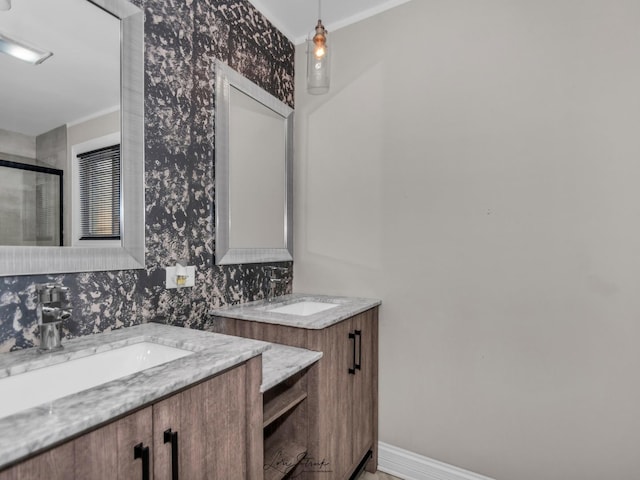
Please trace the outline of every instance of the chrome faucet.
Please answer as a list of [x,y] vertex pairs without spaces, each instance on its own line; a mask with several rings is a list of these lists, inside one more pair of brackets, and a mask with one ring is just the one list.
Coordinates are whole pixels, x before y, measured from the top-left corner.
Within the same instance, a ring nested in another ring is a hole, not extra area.
[[284,267],[266,266],[265,268],[269,282],[269,288],[267,294],[267,301],[270,302],[272,301],[273,297],[275,297],[276,285],[285,283],[286,279],[277,276],[276,273],[279,272],[285,272],[288,270]]
[[62,321],[68,319],[71,315],[71,310],[69,298],[69,288],[59,284],[50,283],[46,284],[37,285],[37,313],[40,341],[39,352],[45,352],[59,350],[63,348],[61,341],[61,335]]

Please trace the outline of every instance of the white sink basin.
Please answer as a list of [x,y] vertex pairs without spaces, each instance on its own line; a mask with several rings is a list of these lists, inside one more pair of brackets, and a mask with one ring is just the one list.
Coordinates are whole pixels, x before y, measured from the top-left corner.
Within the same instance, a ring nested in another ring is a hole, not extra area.
[[149,342],[142,342],[41,368],[0,379],[0,419],[26,409],[47,403],[62,397],[79,392],[146,369],[192,354],[194,352]]
[[272,308],[268,308],[267,311],[276,313],[280,313],[303,316],[308,316],[337,307],[337,304],[309,301],[300,301],[295,303],[294,303]]

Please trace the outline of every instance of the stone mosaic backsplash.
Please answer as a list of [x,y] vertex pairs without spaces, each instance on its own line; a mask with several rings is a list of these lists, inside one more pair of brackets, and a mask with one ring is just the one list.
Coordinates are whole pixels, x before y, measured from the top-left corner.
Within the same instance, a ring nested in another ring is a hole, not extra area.
[[[62,283],[70,288],[74,315],[64,326],[65,336],[69,338],[157,320],[198,329],[206,328],[211,308],[264,298],[269,286],[264,264],[218,266],[214,265],[214,104],[214,59],[219,58],[293,108],[294,88],[294,46],[246,0],[139,0],[133,2],[145,11],[145,143],[146,269],[140,270],[11,277],[0,277],[0,352],[32,347],[36,342],[35,284],[53,281]],[[190,265],[196,265],[196,287],[178,290],[164,289],[165,267],[176,263],[177,259],[188,259]],[[278,286],[277,294],[291,293],[292,262],[276,264],[287,268],[286,277],[288,282]]]

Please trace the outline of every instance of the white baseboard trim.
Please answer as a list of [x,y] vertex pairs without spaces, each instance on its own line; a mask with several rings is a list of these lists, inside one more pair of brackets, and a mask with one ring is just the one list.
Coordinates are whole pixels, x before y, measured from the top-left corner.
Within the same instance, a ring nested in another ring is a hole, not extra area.
[[381,471],[405,480],[495,480],[488,477],[481,475],[419,455],[409,451],[382,442],[378,442],[378,469]]

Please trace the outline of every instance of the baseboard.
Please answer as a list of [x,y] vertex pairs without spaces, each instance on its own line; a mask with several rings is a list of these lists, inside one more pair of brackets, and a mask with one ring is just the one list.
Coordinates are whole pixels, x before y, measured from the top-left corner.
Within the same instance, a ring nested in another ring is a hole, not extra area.
[[405,480],[495,480],[488,477],[481,475],[419,455],[409,451],[381,442],[378,443],[378,469],[381,471]]

